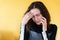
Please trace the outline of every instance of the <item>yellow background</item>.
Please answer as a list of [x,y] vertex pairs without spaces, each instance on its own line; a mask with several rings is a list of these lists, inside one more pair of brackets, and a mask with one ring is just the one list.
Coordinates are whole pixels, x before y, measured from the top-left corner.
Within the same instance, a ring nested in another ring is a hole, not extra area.
[[[18,40],[19,38],[20,29],[20,25],[23,15],[27,9],[28,7],[31,3],[32,2],[37,0],[0,0],[0,40]],[[46,6],[50,13],[51,17],[51,23],[56,24],[58,28],[57,35],[57,40],[60,40],[60,0],[40,0],[38,1],[42,1]]]

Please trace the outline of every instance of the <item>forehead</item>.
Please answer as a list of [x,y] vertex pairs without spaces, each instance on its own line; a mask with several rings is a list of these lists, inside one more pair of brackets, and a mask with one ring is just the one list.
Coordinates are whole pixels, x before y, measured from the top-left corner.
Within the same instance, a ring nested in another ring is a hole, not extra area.
[[35,8],[33,9],[30,10],[30,11],[33,15],[40,14],[41,13],[39,9]]

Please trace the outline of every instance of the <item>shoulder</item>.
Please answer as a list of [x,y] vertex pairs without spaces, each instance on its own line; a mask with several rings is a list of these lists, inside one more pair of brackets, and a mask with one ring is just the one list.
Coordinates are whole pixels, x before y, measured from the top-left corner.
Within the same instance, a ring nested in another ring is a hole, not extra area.
[[55,24],[50,24],[49,27],[50,30],[53,31],[57,31],[57,25]]
[[57,29],[57,25],[55,24],[50,24],[50,28]]

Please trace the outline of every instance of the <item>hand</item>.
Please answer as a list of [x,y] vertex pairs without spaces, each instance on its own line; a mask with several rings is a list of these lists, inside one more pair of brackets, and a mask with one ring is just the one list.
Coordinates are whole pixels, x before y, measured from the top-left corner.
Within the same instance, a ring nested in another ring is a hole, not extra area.
[[29,12],[25,14],[22,20],[22,24],[27,24],[30,19],[31,19],[33,15],[32,16],[31,12]]
[[43,28],[42,27],[43,31],[47,31],[47,22],[46,18],[42,17],[41,20],[41,21]]

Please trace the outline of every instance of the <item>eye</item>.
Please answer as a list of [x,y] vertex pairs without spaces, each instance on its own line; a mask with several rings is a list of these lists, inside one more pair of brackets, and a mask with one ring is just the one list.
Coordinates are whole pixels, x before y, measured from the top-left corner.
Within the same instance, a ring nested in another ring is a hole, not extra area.
[[36,14],[36,16],[40,16],[40,14]]

